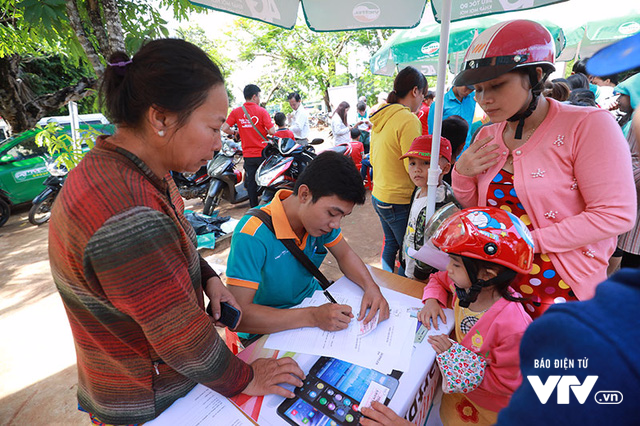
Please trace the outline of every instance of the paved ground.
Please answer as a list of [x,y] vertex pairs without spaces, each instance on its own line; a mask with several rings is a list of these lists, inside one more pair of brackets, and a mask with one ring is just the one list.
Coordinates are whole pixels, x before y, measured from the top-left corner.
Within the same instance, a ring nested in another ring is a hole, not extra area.
[[[50,275],[47,250],[48,223],[38,228],[28,222],[28,205],[14,212],[7,224],[0,229],[0,348],[0,425],[51,425],[55,424],[74,425],[88,425],[88,418],[77,411],[76,398],[76,370],[73,340],[63,307]],[[366,263],[380,267],[379,255],[382,239],[382,230],[368,196],[364,206],[357,206],[352,214],[341,222],[345,238]],[[217,269],[223,269],[228,255],[229,240],[219,243],[215,250],[202,249],[202,253]],[[224,202],[220,214],[240,218],[248,207],[248,203],[232,206]],[[321,269],[331,279],[338,279],[341,275],[334,259],[329,255]],[[202,203],[193,200],[186,203],[197,211],[201,211]]]

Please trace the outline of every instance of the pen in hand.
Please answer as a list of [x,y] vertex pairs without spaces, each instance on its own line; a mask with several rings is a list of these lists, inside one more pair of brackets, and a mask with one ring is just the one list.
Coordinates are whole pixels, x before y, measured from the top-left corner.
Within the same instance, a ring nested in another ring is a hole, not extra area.
[[333,297],[328,291],[329,290],[324,290],[323,293],[330,303],[337,304],[337,302]]

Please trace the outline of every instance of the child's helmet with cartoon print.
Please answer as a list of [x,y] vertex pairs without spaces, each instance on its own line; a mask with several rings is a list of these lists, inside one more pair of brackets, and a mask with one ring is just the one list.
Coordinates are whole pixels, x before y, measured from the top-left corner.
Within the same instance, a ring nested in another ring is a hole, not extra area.
[[499,264],[519,273],[529,273],[532,267],[534,251],[534,246],[531,234],[524,223],[514,215],[504,210],[493,207],[475,207],[465,209],[455,213],[444,221],[437,231],[432,239],[433,244],[443,252],[486,261]]
[[465,54],[463,70],[456,77],[453,84],[457,86],[467,86],[487,81],[518,68],[540,66],[548,73],[555,70],[554,61],[556,52],[554,39],[550,32],[543,26],[533,21],[527,20],[513,20],[496,24],[481,33],[473,41]]

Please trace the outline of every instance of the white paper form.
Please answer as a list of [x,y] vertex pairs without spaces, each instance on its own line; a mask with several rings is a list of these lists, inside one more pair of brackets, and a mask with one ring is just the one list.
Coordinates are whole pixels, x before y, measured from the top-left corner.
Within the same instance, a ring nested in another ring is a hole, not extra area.
[[[265,344],[266,348],[333,357],[388,374],[393,370],[407,371],[410,363],[417,320],[411,317],[407,305],[399,303],[386,296],[390,306],[390,318],[380,323],[376,329],[365,335],[360,334],[360,325],[354,317],[347,329],[336,332],[329,332],[316,328],[306,328],[290,330],[271,334]],[[362,295],[362,290],[346,278],[342,278],[331,287],[331,292],[338,303],[350,305],[355,316],[359,312]],[[319,306],[326,303],[326,299],[322,292],[318,290],[311,299],[307,299],[298,307],[309,306]],[[391,291],[384,289],[383,294]],[[353,285],[357,290],[349,288]]]
[[198,384],[185,396],[177,400],[157,418],[144,424],[151,426],[172,426],[176,425],[187,426],[222,424],[230,426],[253,426],[254,424],[246,417],[244,413],[229,400],[225,397],[214,391],[200,384]]

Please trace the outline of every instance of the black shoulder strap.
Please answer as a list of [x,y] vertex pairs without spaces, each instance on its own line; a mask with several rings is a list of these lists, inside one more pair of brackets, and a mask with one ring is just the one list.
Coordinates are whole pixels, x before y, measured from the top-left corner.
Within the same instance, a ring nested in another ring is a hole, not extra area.
[[[280,239],[282,243],[301,264],[319,281],[324,291],[332,284],[322,273],[303,251],[298,247],[293,239]],[[259,208],[255,208],[248,210],[246,214],[257,217],[259,219],[264,223],[271,232],[275,233],[271,216]]]

